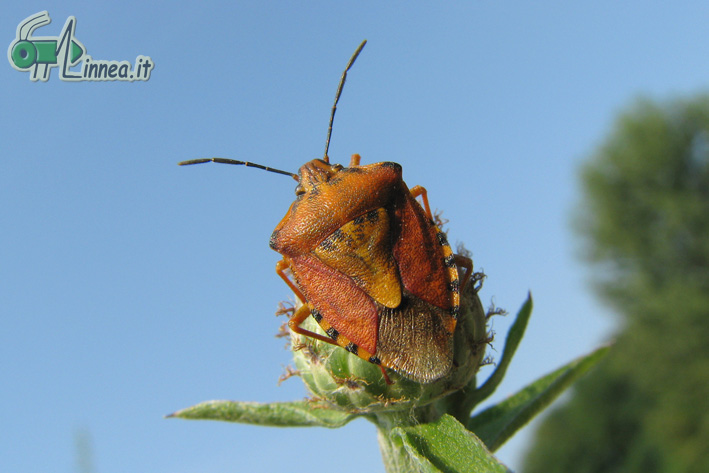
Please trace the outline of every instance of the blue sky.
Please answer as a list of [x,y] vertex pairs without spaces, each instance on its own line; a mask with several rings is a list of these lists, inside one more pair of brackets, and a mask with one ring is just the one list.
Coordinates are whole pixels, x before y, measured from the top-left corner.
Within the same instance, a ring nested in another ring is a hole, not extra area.
[[[250,160],[294,172],[305,162],[322,155],[329,112],[341,71],[362,38],[370,41],[351,72],[338,111],[330,152],[331,160],[347,164],[352,153],[361,153],[363,162],[396,161],[403,165],[406,183],[426,186],[432,206],[445,212],[451,242],[464,242],[488,277],[480,297],[515,313],[531,290],[536,304],[527,335],[506,379],[491,402],[498,401],[542,375],[607,340],[613,332],[613,313],[596,301],[588,285],[590,271],[577,258],[579,247],[569,225],[579,200],[578,167],[611,128],[615,114],[640,94],[661,99],[703,91],[709,81],[707,49],[709,6],[699,1],[670,7],[663,2],[533,2],[452,2],[444,7],[400,2],[194,2],[27,2],[5,5],[0,20],[4,48],[13,41],[18,23],[31,14],[47,9],[53,21],[35,35],[58,35],[68,15],[77,17],[76,36],[94,59],[134,61],[138,55],[150,56],[156,65],[148,82],[62,82],[54,70],[47,83],[35,82],[6,63],[0,70],[0,223],[0,378],[0,470],[11,472],[76,472],[76,436],[89,436],[96,472],[340,471],[383,471],[373,426],[360,420],[340,430],[282,429],[162,419],[165,414],[210,398],[284,402],[306,396],[298,378],[275,385],[291,357],[275,334],[281,321],[272,316],[279,302],[291,296],[273,270],[279,256],[268,248],[268,238],[293,199],[294,181],[257,170],[214,165],[179,169],[176,161],[213,156]],[[497,453],[500,460],[515,468],[534,429],[532,425]],[[493,320],[498,355],[512,317]]]

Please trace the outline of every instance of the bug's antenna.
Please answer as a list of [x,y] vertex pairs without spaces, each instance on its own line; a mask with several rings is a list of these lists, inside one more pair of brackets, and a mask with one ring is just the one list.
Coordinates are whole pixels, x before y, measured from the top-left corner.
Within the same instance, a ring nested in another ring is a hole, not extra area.
[[366,38],[358,47],[350,59],[341,77],[337,90],[334,104],[333,105],[329,122],[324,156],[323,160],[329,163],[329,158],[328,153],[330,140],[332,132],[334,118],[337,106],[339,100],[347,77],[347,73],[354,63],[367,42]]
[[197,159],[179,162],[178,165],[182,166],[212,162],[235,165],[243,165],[249,167],[253,167],[280,174],[290,176],[297,181],[299,181],[298,175],[290,172],[285,171],[250,162],[221,158],[204,158],[202,159]]

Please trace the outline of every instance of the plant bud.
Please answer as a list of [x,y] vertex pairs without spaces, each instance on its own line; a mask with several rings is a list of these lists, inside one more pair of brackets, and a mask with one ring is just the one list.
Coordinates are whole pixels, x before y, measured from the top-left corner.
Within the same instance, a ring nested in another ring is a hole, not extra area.
[[[476,273],[470,279],[460,298],[460,311],[454,335],[454,350],[452,367],[446,375],[432,382],[424,384],[413,381],[390,369],[385,369],[392,384],[387,383],[380,367],[353,355],[340,347],[293,333],[290,334],[296,368],[315,400],[325,402],[335,408],[354,413],[376,413],[385,410],[403,410],[423,406],[465,387],[480,367],[488,340],[486,324],[486,314],[477,294],[482,274]],[[307,330],[323,333],[313,318],[309,317],[301,326]],[[415,353],[416,347],[410,349]]]

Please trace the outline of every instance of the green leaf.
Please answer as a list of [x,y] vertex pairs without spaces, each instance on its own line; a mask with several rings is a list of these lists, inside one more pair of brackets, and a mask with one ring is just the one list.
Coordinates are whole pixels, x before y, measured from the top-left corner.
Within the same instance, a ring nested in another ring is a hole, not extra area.
[[481,440],[465,429],[463,425],[451,416],[446,414],[435,422],[405,427],[396,427],[391,430],[390,436],[393,441],[401,444],[408,457],[407,461],[400,461],[399,464],[407,464],[422,473],[487,473],[494,472],[505,473],[509,470],[498,461],[487,449]]
[[228,401],[208,401],[176,412],[168,416],[185,419],[212,420],[245,423],[266,426],[293,427],[307,427],[311,426],[334,428],[343,426],[356,416],[307,401],[264,403]]
[[476,405],[491,395],[495,390],[502,380],[521,340],[526,329],[532,310],[533,305],[531,293],[519,311],[515,320],[507,335],[502,356],[494,372],[479,389],[472,394],[472,404]]
[[481,438],[487,447],[494,452],[517,431],[554,400],[567,388],[608,353],[610,346],[603,346],[541,378],[502,402],[483,411],[470,419],[468,428]]

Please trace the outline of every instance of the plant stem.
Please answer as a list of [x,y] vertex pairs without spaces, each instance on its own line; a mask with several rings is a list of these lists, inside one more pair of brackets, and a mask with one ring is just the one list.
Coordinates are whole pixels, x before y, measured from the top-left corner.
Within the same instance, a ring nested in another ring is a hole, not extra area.
[[411,426],[430,421],[432,413],[429,405],[411,410],[391,411],[382,412],[368,418],[377,426],[378,440],[386,473],[400,473],[419,472],[419,466],[413,459],[406,449],[398,436],[392,436],[391,432],[393,428]]

